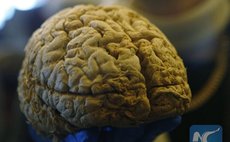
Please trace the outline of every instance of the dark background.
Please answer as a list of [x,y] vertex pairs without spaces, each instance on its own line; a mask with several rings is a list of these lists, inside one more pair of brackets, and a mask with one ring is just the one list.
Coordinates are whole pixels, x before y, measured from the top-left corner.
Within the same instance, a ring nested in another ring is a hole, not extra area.
[[[17,94],[17,78],[19,70],[20,69],[24,54],[23,50],[31,34],[40,26],[42,22],[59,9],[48,12],[41,7],[27,11],[20,11],[16,10],[12,19],[6,21],[5,26],[0,31],[0,142],[27,142],[32,141],[29,135],[26,121],[19,109]],[[189,129],[191,125],[200,124],[218,124],[222,126],[224,135],[224,142],[230,141],[230,103],[230,62],[228,62],[227,71],[223,80],[212,98],[208,102],[198,109],[183,115],[182,123],[177,129],[170,133],[172,141],[176,142],[180,141],[184,142],[189,141]],[[187,69],[189,81],[193,94],[199,91],[207,81],[212,73],[213,70],[216,66],[216,60],[215,59],[201,64],[193,64],[185,61],[185,65]],[[228,24],[225,29],[218,38],[218,48],[226,45],[229,50],[230,46],[230,25]]]

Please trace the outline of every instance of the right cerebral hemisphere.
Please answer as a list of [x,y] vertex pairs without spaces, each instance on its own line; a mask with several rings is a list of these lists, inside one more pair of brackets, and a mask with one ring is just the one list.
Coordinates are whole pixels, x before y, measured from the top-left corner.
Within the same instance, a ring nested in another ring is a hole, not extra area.
[[183,114],[188,109],[191,99],[191,92],[187,80],[186,70],[181,59],[173,46],[159,29],[137,13],[129,9],[118,6],[103,6],[82,5],[64,9],[47,20],[39,29],[34,32],[25,49],[25,56],[22,68],[19,77],[19,83],[18,90],[20,105],[22,111],[32,126],[39,132],[48,135],[64,135],[83,128],[108,126],[121,127],[128,127],[150,122],[169,117]]

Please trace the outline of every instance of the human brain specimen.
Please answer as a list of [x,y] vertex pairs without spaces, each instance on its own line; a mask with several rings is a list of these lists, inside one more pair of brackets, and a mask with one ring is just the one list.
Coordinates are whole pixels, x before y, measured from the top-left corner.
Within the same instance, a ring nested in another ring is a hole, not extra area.
[[159,29],[139,14],[129,9],[118,6],[105,6],[79,5],[74,7],[65,9],[56,14],[47,20],[39,29],[34,32],[25,49],[25,56],[19,77],[19,83],[18,90],[20,105],[22,111],[30,123],[38,132],[48,135],[64,135],[78,130],[83,128],[109,126],[120,127],[128,127],[150,122],[169,117],[183,114],[188,109],[191,98],[191,92],[187,80],[186,70],[181,59],[173,46]]

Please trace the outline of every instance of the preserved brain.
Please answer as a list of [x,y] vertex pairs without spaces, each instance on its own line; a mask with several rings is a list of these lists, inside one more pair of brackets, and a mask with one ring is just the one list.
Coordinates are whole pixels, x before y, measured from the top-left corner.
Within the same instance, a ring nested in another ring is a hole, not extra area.
[[188,109],[191,99],[191,92],[187,80],[186,70],[181,59],[173,46],[159,29],[139,14],[127,8],[118,6],[103,6],[79,5],[74,7],[65,9],[56,14],[47,20],[39,29],[34,32],[25,49],[25,56],[19,77],[19,83],[18,90],[20,105],[22,111],[30,123],[38,132],[48,135],[64,135],[83,128],[108,126],[121,127],[128,127],[150,122],[169,117],[183,114]]

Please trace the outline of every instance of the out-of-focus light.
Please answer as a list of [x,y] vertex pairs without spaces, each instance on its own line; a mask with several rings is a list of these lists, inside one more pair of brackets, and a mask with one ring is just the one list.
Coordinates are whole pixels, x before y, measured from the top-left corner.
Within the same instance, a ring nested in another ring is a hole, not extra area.
[[45,3],[46,0],[10,0],[12,1],[12,5],[18,10],[23,10],[21,11],[30,10],[32,9],[40,6]]
[[12,18],[14,14],[15,10],[15,9],[23,11],[28,10],[30,10],[41,6],[47,2],[47,0],[0,0],[0,28],[1,30],[4,26],[6,21]]
[[5,0],[0,0],[0,29],[4,27],[5,21],[11,19],[13,17],[14,13],[14,9],[11,4],[11,2],[3,1]]

